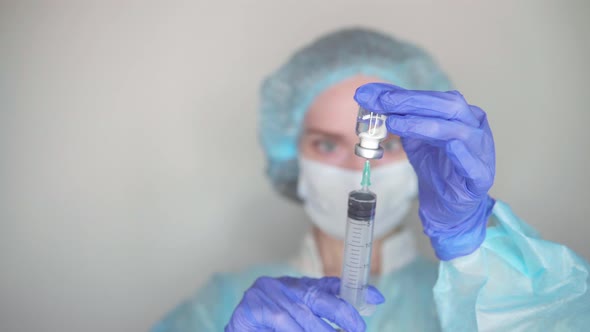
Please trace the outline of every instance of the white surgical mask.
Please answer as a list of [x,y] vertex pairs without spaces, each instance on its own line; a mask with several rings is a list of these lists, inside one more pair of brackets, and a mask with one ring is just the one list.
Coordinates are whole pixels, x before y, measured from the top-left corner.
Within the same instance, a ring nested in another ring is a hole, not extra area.
[[[344,239],[345,235],[349,192],[361,188],[362,171],[356,171],[344,169],[300,157],[299,162],[298,194],[304,203],[304,208],[313,223],[326,233],[337,238]],[[376,168],[371,171],[371,183],[370,190],[377,194],[377,203],[375,215],[374,236],[377,240],[400,224],[410,208],[412,199],[417,196],[417,177],[409,161],[405,160]]]

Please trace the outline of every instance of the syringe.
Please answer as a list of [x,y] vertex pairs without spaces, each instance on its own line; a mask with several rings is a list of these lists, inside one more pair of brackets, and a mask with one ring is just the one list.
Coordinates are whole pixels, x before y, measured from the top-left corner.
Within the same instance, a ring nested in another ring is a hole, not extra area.
[[370,164],[368,160],[365,163],[361,185],[363,189],[353,191],[349,193],[348,205],[348,213],[346,233],[342,276],[341,280],[340,297],[351,304],[363,315],[369,315],[373,312],[374,307],[366,303],[366,294],[369,281],[374,222],[375,209],[376,205],[376,195],[367,188],[370,186]]

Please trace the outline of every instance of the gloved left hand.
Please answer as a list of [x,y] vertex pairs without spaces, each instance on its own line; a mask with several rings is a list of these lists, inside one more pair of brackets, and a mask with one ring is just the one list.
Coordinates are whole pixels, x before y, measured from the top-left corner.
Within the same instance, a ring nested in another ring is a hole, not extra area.
[[[234,311],[229,323],[225,328],[225,332],[270,331],[296,331],[300,332],[313,331],[335,331],[330,325],[323,320],[324,318],[336,324],[342,329],[352,332],[363,332],[366,328],[364,320],[353,306],[344,300],[337,297],[340,287],[340,279],[336,277],[324,277],[319,279],[303,277],[304,278],[284,277],[275,278],[267,277],[260,277],[254,283],[244,294],[243,298]],[[367,290],[366,301],[370,304],[381,304],[386,300],[376,288],[369,286]]]
[[404,149],[418,177],[420,206],[419,211],[425,234],[429,236],[437,256],[442,260],[448,260],[469,254],[477,249],[485,238],[485,229],[494,201],[488,194],[494,180],[495,170],[495,152],[492,134],[484,111],[476,106],[469,105],[458,91],[443,92],[408,90],[393,85],[381,83],[369,83],[357,89],[355,99],[359,105],[367,110],[388,115],[386,124],[389,132],[401,137]]

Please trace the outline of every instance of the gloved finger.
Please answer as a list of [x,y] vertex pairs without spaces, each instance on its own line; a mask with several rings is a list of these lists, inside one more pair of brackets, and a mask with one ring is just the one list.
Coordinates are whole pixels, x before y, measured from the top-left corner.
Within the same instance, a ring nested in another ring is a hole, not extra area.
[[298,296],[303,297],[308,290],[312,288],[319,288],[329,293],[334,294],[338,294],[339,290],[340,283],[340,279],[337,277],[329,277],[317,278],[301,277],[299,278],[287,276],[277,278],[278,282],[279,281],[298,295]]
[[378,289],[373,286],[369,285],[367,290],[366,301],[369,304],[374,304],[376,305],[381,304],[385,302],[385,298],[384,297]]
[[278,278],[283,284],[289,287],[292,291],[297,292],[300,297],[306,296],[305,294],[309,289],[316,288],[333,295],[338,295],[340,288],[340,278],[336,277],[309,278],[307,277],[297,278],[286,276]]
[[[285,311],[278,311],[266,321],[271,324],[266,325],[266,328],[270,329],[273,331],[289,331],[304,332],[313,331],[306,329],[298,323],[296,319],[291,316],[291,314]],[[319,330],[322,331],[331,331],[329,330]]]
[[[341,282],[340,278],[336,277],[323,277],[317,281],[317,286],[324,291],[330,294],[339,295],[340,291],[340,286]],[[380,304],[386,301],[385,299],[378,289],[373,286],[369,285],[367,291],[366,302],[370,304]]]
[[[303,303],[298,299],[293,299],[289,301],[282,301],[280,302],[283,307],[284,312],[288,313],[289,318],[295,321],[300,326],[300,330],[295,331],[307,331],[333,332],[336,330],[312,311],[313,310]],[[285,326],[284,326],[280,320],[275,320],[276,324],[272,327],[279,331],[292,331]],[[286,318],[284,319],[288,320],[290,319]]]
[[303,327],[283,308],[277,303],[285,299],[280,299],[281,296],[275,296],[281,292],[277,292],[275,288],[269,292],[270,289],[264,289],[253,287],[246,292],[242,300],[234,312],[231,320],[228,325],[231,331],[258,331],[263,329],[282,330],[304,332]]
[[[290,287],[288,288],[297,296],[301,297],[304,303],[309,306],[313,313],[330,321],[336,324],[347,331],[364,331],[365,327],[364,321],[356,309],[347,302],[338,297],[341,281],[339,277],[324,277],[319,279],[311,278],[304,278],[282,277],[278,279]],[[373,304],[378,304],[384,302],[384,298],[374,287],[370,286],[367,297],[367,302]],[[296,287],[302,285],[304,287]]]
[[459,121],[474,127],[479,127],[479,122],[462,95],[457,91],[442,92],[436,91],[407,90],[393,85],[382,83],[369,83],[358,88],[355,94],[355,99],[360,106],[368,110],[378,113],[402,115],[410,115],[439,118],[442,119]]
[[[364,321],[356,309],[347,302],[337,297],[340,287],[341,280],[337,277],[324,277],[319,279],[311,278],[303,278],[281,277],[280,280],[286,284],[291,285],[289,289],[302,299],[303,303],[309,307],[313,313],[330,321],[336,324],[346,331],[365,331],[365,326]],[[293,287],[298,285],[303,287],[295,287]]]
[[366,328],[365,322],[356,309],[351,304],[331,294],[318,290],[309,294],[307,297],[303,299],[305,304],[311,309],[313,313],[334,323],[346,331],[351,332],[363,332]]
[[336,295],[338,295],[340,291],[341,279],[338,277],[322,277],[324,278],[316,279],[315,284],[318,288],[325,292],[329,294]]
[[[268,327],[278,331],[291,331],[290,327],[295,331],[310,331],[333,332],[333,328],[319,317],[314,314],[313,312],[293,290],[298,287],[291,288],[287,286],[279,280],[272,279],[265,283],[266,287],[260,291],[264,294],[259,295],[264,305],[272,313],[263,316],[270,318],[266,320],[270,323]],[[299,328],[297,329],[293,322],[295,322]]]
[[414,116],[405,116],[391,115],[387,117],[386,126],[390,132],[401,137],[419,139],[427,142],[435,146],[442,147],[450,140],[459,140],[465,142],[469,142],[469,147],[475,147],[479,146],[485,133],[481,129],[468,126],[463,123],[433,118]]
[[480,128],[483,123],[485,120],[486,122],[487,114],[482,109],[477,106],[473,105],[469,105],[470,108],[472,112],[480,124]]
[[[308,284],[311,282],[316,282],[316,286],[326,292],[335,295],[339,295],[340,291],[340,286],[341,282],[340,278],[336,277],[324,277],[320,279],[309,279]],[[380,304],[386,301],[385,299],[378,289],[373,286],[369,285],[367,291],[366,299],[367,303],[372,304]]]
[[493,183],[494,165],[488,165],[484,162],[473,155],[463,142],[455,140],[448,142],[446,149],[447,155],[454,165],[458,173],[466,179],[466,187],[475,197],[487,194]]

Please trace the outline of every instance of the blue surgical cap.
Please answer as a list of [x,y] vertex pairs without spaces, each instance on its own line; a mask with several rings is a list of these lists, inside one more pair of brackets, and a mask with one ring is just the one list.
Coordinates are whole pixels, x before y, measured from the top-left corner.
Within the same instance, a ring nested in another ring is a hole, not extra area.
[[261,96],[259,132],[261,143],[267,159],[267,173],[275,189],[290,198],[297,199],[296,191],[298,172],[298,143],[301,132],[304,115],[316,97],[323,91],[335,84],[359,74],[376,77],[384,81],[409,89],[446,91],[451,89],[451,85],[447,77],[428,54],[418,47],[378,32],[366,29],[355,28],[342,30],[325,35],[299,50],[281,67],[264,80],[261,89]]

